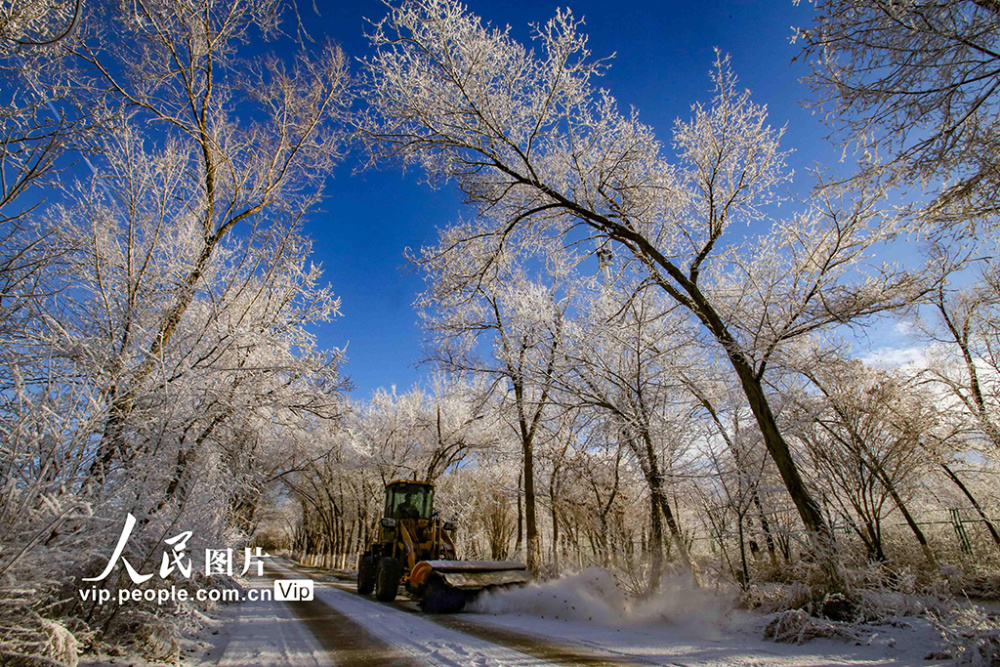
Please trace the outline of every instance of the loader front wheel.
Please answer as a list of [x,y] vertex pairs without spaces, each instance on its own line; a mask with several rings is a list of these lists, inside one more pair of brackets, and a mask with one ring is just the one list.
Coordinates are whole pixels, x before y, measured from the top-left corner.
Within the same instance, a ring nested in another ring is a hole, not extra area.
[[372,593],[375,587],[376,579],[376,570],[373,556],[369,553],[364,553],[359,561],[357,584],[357,592],[362,595],[366,595]]
[[389,557],[384,557],[379,560],[376,574],[375,587],[375,595],[378,600],[384,602],[391,602],[396,598],[402,572],[402,568],[396,559]]
[[422,598],[419,603],[422,610],[427,613],[444,614],[456,613],[462,610],[469,601],[475,597],[478,591],[466,591],[450,587],[440,579],[432,579],[427,585]]

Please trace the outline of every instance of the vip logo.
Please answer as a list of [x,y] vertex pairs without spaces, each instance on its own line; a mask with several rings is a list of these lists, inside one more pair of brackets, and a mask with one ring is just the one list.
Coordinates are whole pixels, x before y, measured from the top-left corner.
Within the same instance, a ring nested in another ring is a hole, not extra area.
[[313,580],[276,580],[274,584],[274,600],[285,601],[310,601],[314,599]]

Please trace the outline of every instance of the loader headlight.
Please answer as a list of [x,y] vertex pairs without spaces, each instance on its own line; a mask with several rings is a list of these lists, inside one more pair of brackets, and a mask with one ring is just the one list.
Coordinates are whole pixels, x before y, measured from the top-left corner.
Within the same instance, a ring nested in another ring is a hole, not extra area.
[[396,520],[391,517],[383,517],[381,520],[381,525],[385,528],[394,528],[396,525]]
[[454,531],[457,527],[456,522],[452,521],[445,521],[443,524],[443,529],[447,531]]

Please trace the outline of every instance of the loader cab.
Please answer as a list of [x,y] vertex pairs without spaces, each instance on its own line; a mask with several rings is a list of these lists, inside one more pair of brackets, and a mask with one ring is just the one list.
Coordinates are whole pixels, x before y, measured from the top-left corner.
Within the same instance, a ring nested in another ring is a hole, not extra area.
[[416,481],[396,480],[386,485],[386,500],[384,516],[396,519],[430,519],[433,508],[434,484]]

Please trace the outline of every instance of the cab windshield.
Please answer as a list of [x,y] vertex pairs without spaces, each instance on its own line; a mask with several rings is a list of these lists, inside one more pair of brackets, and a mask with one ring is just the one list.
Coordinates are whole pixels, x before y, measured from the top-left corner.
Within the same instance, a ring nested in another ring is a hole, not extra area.
[[431,513],[434,487],[418,484],[410,484],[400,483],[390,488],[387,497],[386,515],[395,518],[414,518],[425,519],[429,518]]

